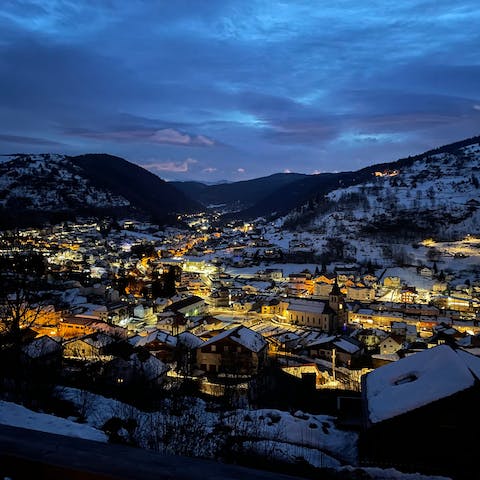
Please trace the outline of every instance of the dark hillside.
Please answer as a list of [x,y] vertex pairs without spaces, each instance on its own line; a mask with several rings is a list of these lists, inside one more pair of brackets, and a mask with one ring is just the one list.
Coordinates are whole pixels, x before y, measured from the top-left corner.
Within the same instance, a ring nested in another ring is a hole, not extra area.
[[192,198],[206,206],[214,204],[225,204],[233,206],[245,207],[250,206],[260,201],[280,188],[291,184],[299,180],[309,176],[308,175],[293,173],[278,173],[272,175],[251,180],[213,185],[206,185],[196,182],[172,182],[173,185]]
[[172,214],[181,213],[190,213],[199,211],[203,208],[196,202],[188,197],[169,183],[164,181],[154,174],[137,165],[118,157],[106,154],[87,154],[82,156],[71,157],[71,161],[82,169],[84,175],[90,182],[94,186],[101,189],[106,189],[129,200],[134,206],[149,213],[158,219],[162,219]]

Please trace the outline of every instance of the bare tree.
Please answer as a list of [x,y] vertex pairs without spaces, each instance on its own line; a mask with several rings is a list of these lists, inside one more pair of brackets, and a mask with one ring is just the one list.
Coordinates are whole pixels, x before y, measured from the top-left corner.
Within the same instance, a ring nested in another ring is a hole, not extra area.
[[42,255],[29,248],[24,248],[18,236],[3,234],[0,239],[0,372],[4,387],[8,385],[12,388],[17,389],[27,381],[27,368],[23,361],[22,349],[27,341],[36,335],[28,336],[29,328],[38,320],[43,304],[41,296],[41,285],[45,278],[45,263]]

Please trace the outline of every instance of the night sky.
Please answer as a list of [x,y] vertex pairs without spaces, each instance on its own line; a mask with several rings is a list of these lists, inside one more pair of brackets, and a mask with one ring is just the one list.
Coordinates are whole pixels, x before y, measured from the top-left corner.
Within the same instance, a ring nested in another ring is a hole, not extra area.
[[0,5],[0,153],[33,152],[79,153],[102,152],[118,155],[146,167],[163,178],[208,181],[248,179],[286,170],[307,173],[356,169],[376,162],[393,160],[480,133],[480,2],[476,0],[377,0],[306,1],[194,0],[143,1],[137,0],[1,0]]

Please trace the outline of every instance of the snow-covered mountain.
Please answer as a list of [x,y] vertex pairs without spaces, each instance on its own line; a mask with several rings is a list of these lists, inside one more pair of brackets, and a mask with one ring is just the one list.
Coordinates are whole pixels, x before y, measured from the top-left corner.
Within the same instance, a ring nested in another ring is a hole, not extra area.
[[30,155],[20,154],[1,157],[0,166],[0,217],[24,215],[36,215],[47,216],[54,213],[75,214],[83,214],[105,212],[143,213],[160,219],[171,213],[180,213],[199,210],[200,206],[188,198],[174,187],[153,174],[140,167],[121,158],[102,154],[92,154],[75,157],[53,154]]
[[0,164],[0,205],[4,207],[19,206],[31,209],[54,210],[60,207],[68,208],[78,205],[97,207],[115,207],[130,206],[130,202],[125,198],[108,191],[97,188],[83,176],[81,168],[70,161],[68,157],[61,155],[46,154],[44,155],[21,155],[7,157],[5,161]]
[[378,170],[372,170],[367,180],[347,187],[335,189],[324,195],[313,197],[305,204],[289,213],[284,219],[284,225],[297,228],[311,229],[331,235],[392,236],[408,239],[415,239],[427,235],[432,235],[448,238],[461,238],[468,234],[474,234],[480,232],[480,144],[477,137],[472,143],[434,153],[429,153],[389,164],[378,165]]

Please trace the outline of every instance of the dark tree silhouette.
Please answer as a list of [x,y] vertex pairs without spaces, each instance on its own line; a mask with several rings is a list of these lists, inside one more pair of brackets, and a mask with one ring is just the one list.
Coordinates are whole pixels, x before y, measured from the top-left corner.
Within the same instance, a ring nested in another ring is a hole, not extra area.
[[33,371],[24,361],[23,348],[27,341],[35,337],[30,328],[37,320],[44,304],[42,291],[45,284],[45,276],[46,270],[43,256],[22,244],[17,236],[4,234],[0,239],[1,250],[0,259],[0,376],[3,380],[2,386],[16,395],[32,382],[31,376]]

